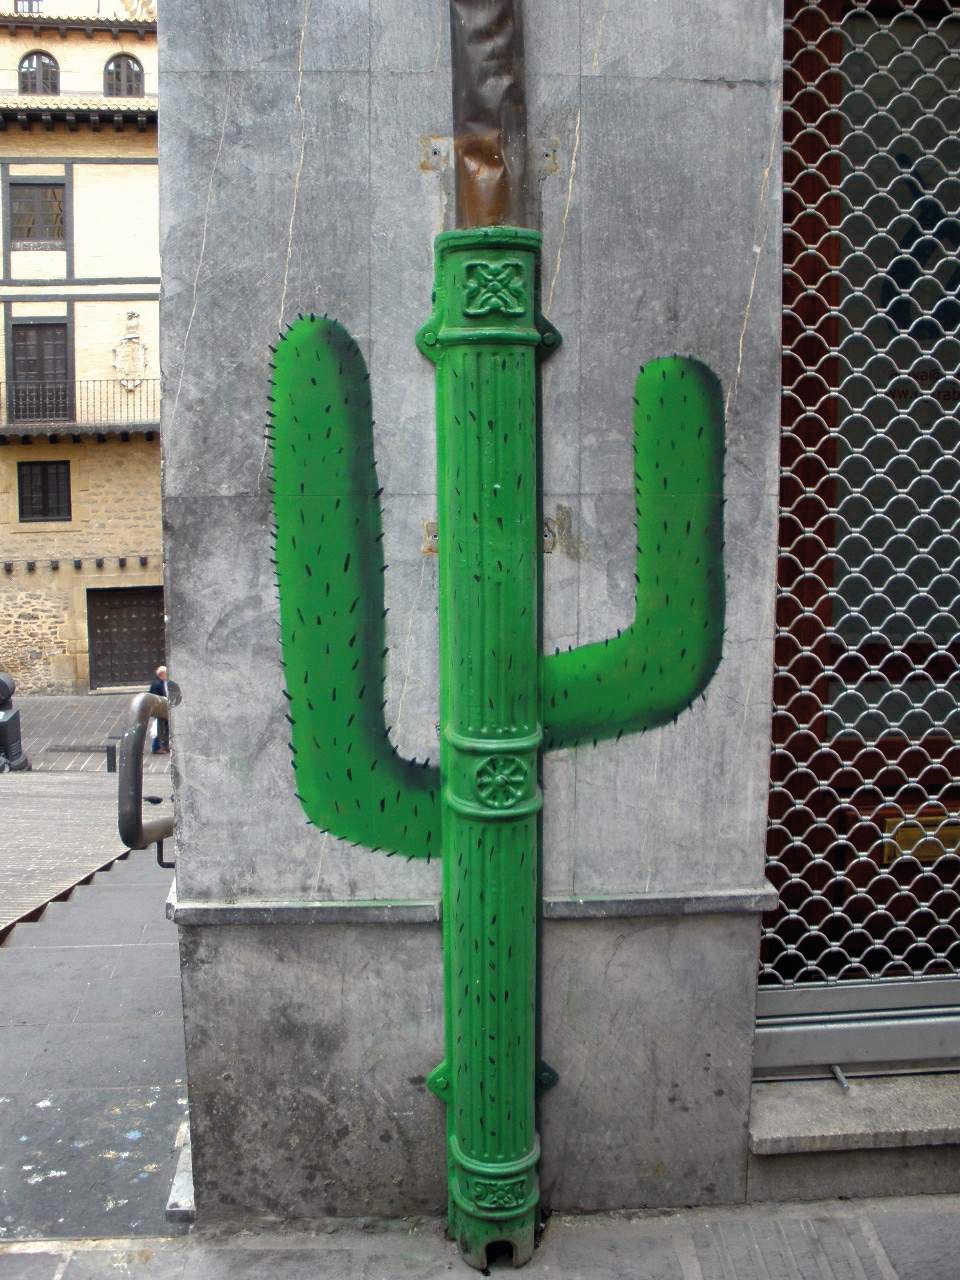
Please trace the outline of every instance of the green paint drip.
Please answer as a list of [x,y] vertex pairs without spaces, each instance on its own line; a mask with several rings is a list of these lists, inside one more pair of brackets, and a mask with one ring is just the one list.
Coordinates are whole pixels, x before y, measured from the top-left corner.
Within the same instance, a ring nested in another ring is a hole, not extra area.
[[446,1054],[427,1082],[447,1106],[448,1224],[468,1263],[482,1268],[490,1244],[507,1241],[517,1265],[531,1257],[539,1211],[535,1084],[553,1075],[536,1057],[536,946],[540,751],[659,726],[678,716],[705,687],[720,660],[724,604],[722,549],[723,408],[718,382],[698,361],[677,356],[642,369],[635,390],[636,616],[618,637],[543,659],[537,606],[542,545],[538,524],[537,443],[538,362],[557,348],[560,336],[539,314],[539,234],[510,227],[447,232],[437,239],[433,315],[417,336],[418,348],[436,365],[440,596],[441,770],[402,760],[388,742],[383,717],[384,629],[382,531],[368,377],[359,349],[343,328],[323,317],[298,320],[279,345],[274,368],[273,452],[281,630],[298,792],[310,820],[340,837],[414,858],[442,851]]

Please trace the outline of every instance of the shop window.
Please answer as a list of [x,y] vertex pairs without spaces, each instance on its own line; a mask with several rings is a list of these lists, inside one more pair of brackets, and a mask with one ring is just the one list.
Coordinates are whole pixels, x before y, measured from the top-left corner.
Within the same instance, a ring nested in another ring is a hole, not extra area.
[[21,522],[50,521],[71,521],[70,466],[68,461],[18,462],[19,518]]

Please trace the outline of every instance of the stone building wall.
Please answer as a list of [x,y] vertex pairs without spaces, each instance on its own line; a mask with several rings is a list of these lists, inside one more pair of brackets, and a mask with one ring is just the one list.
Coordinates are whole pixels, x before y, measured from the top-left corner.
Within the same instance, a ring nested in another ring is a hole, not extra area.
[[33,589],[23,586],[3,592],[3,607],[0,611],[0,668],[14,677],[19,691],[31,693],[63,692],[65,660],[68,656],[68,598],[52,592],[40,586]]
[[[0,668],[15,675],[21,693],[59,693],[83,691],[88,685],[87,589],[162,585],[159,438],[148,441],[140,436],[123,443],[118,437],[104,442],[7,444],[0,453]],[[71,477],[72,520],[22,523],[18,520],[17,462],[69,460]]]
[[[125,442],[115,437],[99,443],[89,439],[80,444],[68,441],[7,444],[0,456],[0,561],[41,560],[146,555],[160,556],[160,443],[157,435],[150,441],[138,435]],[[22,523],[18,520],[17,485],[17,463],[65,460],[70,463],[72,520]]]

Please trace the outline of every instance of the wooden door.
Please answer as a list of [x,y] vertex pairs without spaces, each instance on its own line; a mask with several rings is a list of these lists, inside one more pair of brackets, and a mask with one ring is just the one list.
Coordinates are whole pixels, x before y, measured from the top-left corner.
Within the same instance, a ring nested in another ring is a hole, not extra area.
[[92,589],[87,592],[90,675],[91,689],[120,685],[141,685],[146,689],[164,658],[165,645],[163,591],[161,587],[137,587],[139,588]]

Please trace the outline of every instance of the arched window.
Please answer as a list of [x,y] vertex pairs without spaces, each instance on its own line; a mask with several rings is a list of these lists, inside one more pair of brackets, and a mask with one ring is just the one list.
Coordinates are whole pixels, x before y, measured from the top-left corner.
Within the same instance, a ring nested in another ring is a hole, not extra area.
[[19,63],[19,90],[21,94],[59,95],[59,67],[57,61],[50,55],[42,51],[33,51],[24,56]]
[[104,76],[104,91],[107,96],[130,97],[139,97],[143,95],[143,69],[138,60],[128,54],[118,54],[109,60],[105,67]]

